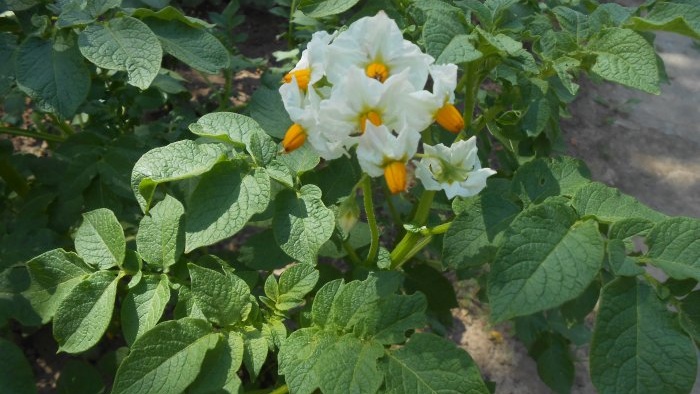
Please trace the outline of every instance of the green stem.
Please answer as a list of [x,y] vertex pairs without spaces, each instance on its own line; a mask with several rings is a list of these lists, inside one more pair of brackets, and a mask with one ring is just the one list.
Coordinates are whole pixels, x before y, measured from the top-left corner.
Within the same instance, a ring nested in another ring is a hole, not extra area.
[[357,265],[363,265],[364,263],[347,239],[341,239],[341,241],[342,245],[348,256],[353,263]]
[[8,134],[18,136],[22,136],[29,137],[37,139],[43,139],[48,141],[57,142],[64,142],[66,138],[58,135],[47,134],[38,132],[34,132],[18,128],[10,127],[0,126],[0,133]]
[[274,389],[267,394],[285,394],[289,393],[289,389],[287,385],[286,384]]
[[[463,88],[465,93],[465,100],[463,116],[467,129],[471,126],[478,96],[478,91],[481,84],[480,71],[481,62],[470,63],[465,65],[465,73],[462,79],[466,78]],[[466,137],[465,133],[460,133],[457,138],[461,139]]]
[[223,110],[231,105],[229,98],[231,93],[232,83],[233,78],[232,73],[230,69],[226,69],[224,72],[225,81],[224,84],[223,89],[220,96],[218,110]]
[[50,116],[55,125],[60,129],[65,136],[69,136],[75,134],[75,131],[70,125],[63,121],[59,119],[56,115],[52,114],[50,114]]
[[294,41],[293,38],[293,16],[296,10],[297,6],[297,0],[292,0],[289,17],[288,31],[288,35],[287,39],[289,48],[292,48],[296,46]]
[[[391,253],[391,269],[397,269],[407,261],[425,246],[422,241],[428,238],[428,244],[430,236],[424,237],[423,235],[412,232],[407,232],[399,242]],[[417,205],[412,223],[419,226],[424,225],[427,221],[436,191],[425,190],[421,196]],[[416,249],[417,245],[420,248]]]
[[371,239],[370,247],[365,264],[372,266],[377,256],[379,245],[379,232],[377,224],[372,196],[371,183],[371,178],[365,174],[361,182],[362,186],[364,207],[370,229]]
[[446,233],[449,229],[452,223],[453,222],[449,222],[438,225],[432,228],[422,230],[420,233],[423,235],[436,235]]

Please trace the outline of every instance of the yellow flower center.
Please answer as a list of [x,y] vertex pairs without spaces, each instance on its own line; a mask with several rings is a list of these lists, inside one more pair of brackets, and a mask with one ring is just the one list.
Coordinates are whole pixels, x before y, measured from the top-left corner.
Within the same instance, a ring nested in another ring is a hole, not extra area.
[[366,75],[383,83],[387,79],[389,75],[389,71],[387,67],[382,63],[377,62],[373,62],[366,67],[365,71]]
[[460,132],[464,128],[465,124],[464,120],[461,114],[453,104],[447,103],[436,112],[435,117],[437,123],[447,130],[455,134]]
[[284,76],[283,79],[285,83],[291,83],[293,77],[297,77],[296,78],[298,85],[301,89],[305,91],[308,89],[308,85],[310,81],[311,72],[310,68],[305,68],[307,69],[303,69],[291,71]]
[[405,164],[401,161],[392,161],[384,167],[384,175],[387,185],[389,189],[392,194],[396,194],[406,190],[407,185],[406,172],[406,168]]
[[365,113],[360,117],[360,129],[362,134],[364,134],[366,127],[366,122],[369,120],[373,125],[378,126],[382,125],[382,121],[380,115],[376,112],[372,110]]
[[305,143],[306,139],[306,133],[304,129],[298,124],[294,123],[287,131],[282,142],[283,147],[284,151],[288,153],[297,149]]

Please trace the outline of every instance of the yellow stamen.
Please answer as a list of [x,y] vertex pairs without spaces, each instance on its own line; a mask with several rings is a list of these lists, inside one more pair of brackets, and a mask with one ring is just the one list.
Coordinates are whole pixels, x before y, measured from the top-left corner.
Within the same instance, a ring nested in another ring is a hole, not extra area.
[[387,185],[389,189],[392,194],[396,194],[406,190],[407,185],[406,170],[405,162],[397,161],[393,161],[384,167],[384,174]]
[[382,125],[382,121],[380,116],[377,112],[373,111],[369,111],[361,116],[360,119],[360,125],[361,133],[364,134],[366,127],[366,122],[369,120],[373,125],[378,126]]
[[446,103],[445,105],[438,110],[435,116],[437,123],[447,130],[453,133],[458,133],[464,128],[465,124],[464,120],[461,114],[453,104]]
[[383,83],[387,79],[389,75],[389,71],[385,64],[374,62],[366,66],[366,75]]
[[283,79],[285,83],[291,83],[292,77],[296,77],[298,85],[301,89],[305,91],[308,89],[308,85],[310,81],[311,70],[308,68],[302,69],[291,71],[284,76]]
[[304,129],[298,124],[294,123],[287,131],[282,142],[283,147],[284,151],[288,153],[297,149],[305,143],[306,139],[306,133]]

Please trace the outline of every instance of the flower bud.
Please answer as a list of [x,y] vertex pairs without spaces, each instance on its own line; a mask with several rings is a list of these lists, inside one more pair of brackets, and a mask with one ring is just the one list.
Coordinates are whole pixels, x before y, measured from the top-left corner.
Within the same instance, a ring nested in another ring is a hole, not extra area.
[[297,149],[305,143],[306,139],[306,133],[304,129],[298,123],[294,123],[287,131],[282,142],[283,147],[284,151],[288,153]]
[[389,189],[392,194],[396,194],[406,190],[407,184],[406,169],[406,165],[401,161],[393,161],[384,167],[384,174],[387,185]]
[[463,117],[457,109],[453,104],[446,103],[445,105],[438,110],[435,116],[437,123],[447,130],[455,134],[460,132],[464,128],[465,124]]
[[360,212],[357,202],[354,195],[344,198],[339,205],[336,214],[336,223],[344,238],[347,237],[352,229],[358,221]]

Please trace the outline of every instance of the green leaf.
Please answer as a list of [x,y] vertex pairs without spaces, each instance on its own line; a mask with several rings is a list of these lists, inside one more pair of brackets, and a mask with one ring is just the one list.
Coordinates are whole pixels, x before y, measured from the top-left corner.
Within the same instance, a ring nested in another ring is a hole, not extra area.
[[67,361],[60,370],[60,374],[56,383],[56,393],[63,394],[70,394],[74,393],[87,394],[102,394],[105,389],[105,385],[100,374],[100,371],[91,364],[85,361],[72,359]]
[[405,341],[407,331],[424,327],[427,322],[426,315],[427,302],[425,296],[420,293],[415,293],[411,295],[397,295],[393,294],[387,297],[382,298],[377,301],[376,312],[359,321],[354,330],[355,334],[364,337],[370,337],[375,341],[383,345],[397,344]]
[[181,11],[174,7],[167,5],[171,0],[140,0],[141,2],[159,10],[155,11],[147,8],[142,8],[134,9],[131,15],[136,18],[142,19],[149,18],[156,18],[165,21],[176,21],[181,22],[193,28],[205,28],[209,29],[217,26],[201,19],[184,15]]
[[318,374],[324,378],[319,381],[319,386],[322,392],[331,393],[373,393],[377,391],[382,383],[383,377],[377,366],[377,360],[384,355],[384,348],[378,343],[374,341],[363,341],[351,335],[346,335],[340,338],[321,355],[318,362],[315,366]]
[[117,7],[121,5],[121,0],[105,0],[77,1],[66,1],[61,7],[61,12],[56,23],[56,27],[63,28],[88,24],[95,21],[101,15],[110,9]]
[[240,231],[254,214],[265,211],[270,201],[270,179],[264,170],[257,169],[250,173],[246,174],[234,163],[226,161],[218,164],[202,177],[189,199],[186,216],[186,243],[185,252],[187,253],[199,247],[211,245],[235,234]]
[[202,136],[218,138],[237,145],[245,146],[249,145],[252,134],[266,134],[256,121],[249,117],[237,113],[227,112],[213,112],[205,115],[199,118],[196,123],[190,124],[189,128],[194,134]]
[[632,197],[622,194],[619,190],[609,187],[597,182],[591,182],[578,190],[572,200],[572,207],[582,216],[593,216],[599,221],[607,223],[613,223],[622,220],[631,218],[648,220],[653,222],[657,222],[666,218],[666,215],[655,211],[645,206]]
[[33,308],[41,317],[44,323],[48,322],[54,315],[57,308],[74,287],[93,271],[77,254],[60,249],[55,249],[37,256],[28,262],[27,266],[32,279],[32,285],[24,294],[29,300]]
[[323,327],[328,323],[330,323],[329,319],[331,315],[333,304],[336,298],[344,286],[344,281],[341,279],[337,279],[327,283],[321,287],[314,297],[312,308],[312,320],[315,325]]
[[172,143],[166,146],[150,150],[139,159],[134,166],[131,178],[131,187],[143,211],[147,213],[154,195],[157,185],[166,182],[185,179],[200,175],[210,170],[214,165],[225,157],[225,146],[217,143],[199,144],[189,139]]
[[681,301],[680,306],[679,314],[681,327],[697,342],[700,342],[700,291],[693,291]]
[[453,56],[462,56],[461,52],[457,51],[456,45],[465,40],[461,37],[450,49],[451,53],[446,51],[456,36],[467,35],[467,31],[462,22],[462,18],[458,12],[447,13],[433,12],[429,12],[424,25],[423,26],[422,37],[424,41],[427,53],[437,59],[446,52],[445,58],[449,58]]
[[167,21],[153,18],[149,18],[144,21],[158,38],[162,46],[163,50],[194,69],[210,74],[214,74],[229,66],[229,54],[227,50],[216,37],[201,28],[193,27],[176,20]]
[[436,61],[437,64],[447,64],[451,63],[458,64],[472,62],[481,58],[484,55],[473,46],[471,36],[463,34],[454,36],[438,57]]
[[288,129],[293,123],[290,118],[284,107],[280,93],[277,91],[261,85],[252,95],[248,108],[250,115],[261,127],[268,135],[282,140]]
[[530,354],[537,363],[537,369],[539,377],[556,393],[570,393],[574,378],[575,371],[573,361],[569,349],[569,342],[561,336],[556,334],[547,333],[534,344]]
[[700,220],[688,218],[679,217],[669,219],[658,223],[652,228],[647,237],[647,243],[649,249],[645,256],[650,263],[660,268],[671,277],[677,279],[685,279],[692,278],[700,281]]
[[631,28],[638,31],[659,30],[682,34],[696,39],[700,39],[700,8],[697,4],[689,2],[685,3],[664,1],[658,1],[653,7],[649,13],[643,17],[634,16],[627,25]]
[[279,193],[275,201],[275,211],[273,219],[273,226],[275,239],[285,253],[303,263],[315,264],[318,252],[321,247],[331,236],[335,226],[335,217],[333,211],[326,207],[321,200],[322,193],[320,189],[313,185],[304,185],[297,196],[293,191],[286,190]]
[[245,344],[243,354],[243,363],[254,381],[259,373],[268,355],[269,347],[268,339],[264,336],[262,332],[256,328],[251,327],[247,327],[243,333],[243,338]]
[[111,320],[115,302],[117,286],[120,276],[115,276],[113,271],[99,271],[92,274],[73,288],[56,310],[53,327],[53,334],[60,347],[58,351],[64,351],[70,353],[78,353],[89,349],[99,341],[107,329]]
[[512,192],[518,195],[524,203],[539,203],[548,197],[561,195],[566,196],[573,196],[576,191],[590,182],[590,172],[582,161],[568,157],[560,157],[549,159],[537,159],[524,164],[516,171],[511,184]]
[[604,255],[604,242],[599,233],[596,222],[590,220],[578,221],[572,209],[561,203],[554,202],[535,206],[522,212],[512,223],[504,238],[504,243],[498,251],[488,279],[488,295],[492,310],[492,319],[497,322],[517,316],[523,316],[557,306],[580,295],[588,286],[600,270]]
[[594,384],[600,392],[611,393],[689,393],[692,387],[697,373],[697,357],[692,341],[681,331],[673,315],[648,284],[638,281],[634,278],[618,278],[604,287],[592,340],[590,358],[591,377]]
[[141,220],[136,238],[137,251],[147,263],[164,269],[176,263],[185,249],[184,208],[178,200],[166,194],[164,199],[157,204]]
[[291,263],[293,259],[285,254],[276,244],[269,241],[274,238],[273,229],[267,229],[248,238],[245,244],[241,246],[239,253],[238,260],[246,265],[246,267],[256,270],[262,270],[271,271],[275,269],[281,268]]
[[632,238],[636,236],[646,236],[649,230],[653,227],[654,223],[646,219],[634,218],[628,218],[613,222],[610,226],[608,233],[608,238],[613,239],[618,239],[622,240],[627,244],[631,244]]
[[162,55],[162,49],[157,37],[145,24],[137,19],[127,16],[114,18],[104,23],[91,24],[79,34],[79,40],[80,52],[90,61],[99,67],[107,69],[127,72],[128,78],[128,83],[141,89],[147,89],[160,70]]
[[645,272],[643,268],[636,264],[635,260],[627,255],[623,241],[616,239],[610,239],[607,244],[607,254],[608,260],[613,272],[617,276],[636,276],[644,273]]
[[146,275],[133,287],[129,291],[123,301],[121,309],[121,320],[124,337],[128,345],[132,345],[134,341],[156,325],[160,319],[170,298],[169,281],[167,275]]
[[327,163],[324,167],[306,173],[300,178],[304,184],[313,184],[319,187],[323,192],[322,201],[328,206],[336,204],[342,199],[351,195],[355,187],[360,180],[363,173],[357,161],[348,157],[342,156]]
[[325,17],[341,13],[349,9],[353,6],[358,3],[359,0],[301,0],[299,3],[298,8],[308,16],[315,18]]
[[51,112],[63,118],[70,118],[87,97],[90,87],[90,73],[81,56],[76,45],[74,35],[68,39],[49,41],[35,37],[31,37],[22,43],[18,50],[15,62],[16,76],[18,87],[33,99],[38,108],[43,111]]
[[245,320],[250,309],[250,287],[240,278],[232,273],[227,275],[192,264],[188,264],[192,284],[191,288],[193,297],[197,305],[208,319],[220,326],[225,326]]
[[310,145],[311,144],[305,144],[290,153],[279,155],[278,160],[287,166],[295,176],[313,169],[320,163],[320,157]]
[[75,239],[75,247],[78,255],[84,259],[87,263],[102,269],[108,269],[117,265],[121,266],[124,260],[125,255],[126,243],[122,227],[112,211],[104,208],[100,208],[83,214],[83,221],[76,232]]
[[[270,178],[278,182],[288,188],[294,188],[294,178],[290,170],[286,165],[276,159],[265,165],[264,169]],[[312,171],[311,174],[315,174]],[[335,160],[332,162],[331,163],[335,162]]]
[[561,28],[573,34],[579,44],[586,41],[595,30],[591,24],[587,15],[570,8],[562,6],[557,6],[552,9],[552,12],[558,21]]
[[500,235],[508,226],[513,219],[520,211],[520,207],[501,195],[493,193],[484,193],[484,194],[465,200],[464,210],[454,219],[443,239],[443,263],[451,268],[456,269],[479,266],[492,260],[495,254],[501,239]]
[[478,368],[467,352],[457,347],[450,341],[429,333],[415,333],[405,346],[397,350],[387,350],[383,365],[385,372],[386,393],[406,394],[441,393],[489,393],[480,375]]
[[117,371],[112,392],[114,394],[170,393],[181,392],[195,380],[201,369],[202,363],[208,350],[214,348],[221,338],[221,334],[214,333],[211,326],[205,321],[191,318],[185,318],[178,320],[161,323],[146,333],[135,342],[130,353],[124,360]]
[[244,343],[241,334],[234,332],[225,332],[225,340],[219,341],[215,348],[208,352],[203,362],[201,371],[194,382],[188,388],[188,392],[192,394],[219,393],[219,392],[232,393],[239,393],[242,388],[242,383],[237,374],[243,359],[243,355]]
[[285,376],[285,380],[292,393],[299,394],[311,394],[321,385],[321,379],[329,379],[329,377],[322,375],[318,372],[321,357],[337,340],[336,334],[332,332],[319,330],[315,328],[303,328],[293,332],[284,342],[281,347],[278,355],[279,373]]
[[27,394],[32,394],[37,392],[31,366],[20,348],[13,343],[3,338],[0,338],[0,385],[6,393]]
[[319,278],[319,272],[313,266],[304,264],[296,264],[283,272],[279,279],[278,292],[278,297],[275,299],[277,308],[283,311],[291,309],[302,304],[306,295],[313,290]]
[[595,63],[590,70],[604,79],[654,94],[660,94],[659,86],[660,82],[656,54],[652,46],[639,34],[629,29],[613,28],[605,29],[589,42],[587,49],[597,55]]

